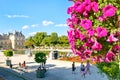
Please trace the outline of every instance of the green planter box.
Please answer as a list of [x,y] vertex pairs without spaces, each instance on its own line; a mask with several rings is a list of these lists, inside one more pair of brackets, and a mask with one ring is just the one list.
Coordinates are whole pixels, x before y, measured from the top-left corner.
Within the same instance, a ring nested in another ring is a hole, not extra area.
[[11,62],[11,60],[6,60],[6,65],[9,66],[10,66]]
[[44,78],[45,76],[45,70],[43,69],[39,70],[36,70],[36,74],[37,78]]

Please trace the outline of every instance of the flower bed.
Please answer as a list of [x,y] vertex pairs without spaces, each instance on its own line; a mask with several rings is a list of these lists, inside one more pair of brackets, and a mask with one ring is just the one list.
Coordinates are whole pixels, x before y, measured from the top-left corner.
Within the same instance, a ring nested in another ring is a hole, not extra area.
[[[87,60],[83,60],[78,56],[74,56],[76,57],[64,57],[59,59],[65,61],[78,62],[82,62],[86,63]],[[96,62],[91,60],[90,61],[91,64],[96,64]]]

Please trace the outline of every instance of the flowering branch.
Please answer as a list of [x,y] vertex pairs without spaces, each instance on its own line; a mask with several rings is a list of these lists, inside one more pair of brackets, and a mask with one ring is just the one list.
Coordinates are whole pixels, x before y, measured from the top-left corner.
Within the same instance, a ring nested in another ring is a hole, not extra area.
[[114,60],[116,55],[116,54],[120,52],[120,16],[120,10],[119,1],[117,0],[80,0],[71,0],[74,2],[73,5],[68,8],[67,13],[72,17],[67,19],[67,25],[69,26],[68,35],[68,39],[71,46],[72,52],[78,55],[83,59],[86,59],[91,57],[92,55],[94,59],[92,59],[98,62],[109,62]]

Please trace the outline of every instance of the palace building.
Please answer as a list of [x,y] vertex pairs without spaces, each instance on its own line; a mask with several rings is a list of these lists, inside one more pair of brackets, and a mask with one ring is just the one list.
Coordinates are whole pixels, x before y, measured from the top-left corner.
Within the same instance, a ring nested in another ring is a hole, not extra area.
[[22,32],[15,31],[12,33],[4,34],[0,35],[0,49],[23,49],[24,47],[25,37],[22,33]]

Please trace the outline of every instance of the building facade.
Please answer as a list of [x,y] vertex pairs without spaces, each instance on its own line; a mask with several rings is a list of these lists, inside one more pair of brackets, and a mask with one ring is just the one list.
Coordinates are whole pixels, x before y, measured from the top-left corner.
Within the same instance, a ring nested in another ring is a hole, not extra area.
[[15,31],[12,33],[4,34],[0,35],[0,48],[3,49],[23,49],[24,47],[25,37],[22,33],[22,32]]

